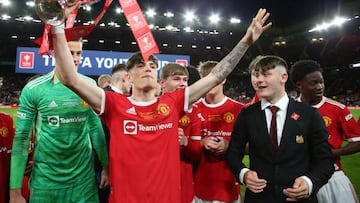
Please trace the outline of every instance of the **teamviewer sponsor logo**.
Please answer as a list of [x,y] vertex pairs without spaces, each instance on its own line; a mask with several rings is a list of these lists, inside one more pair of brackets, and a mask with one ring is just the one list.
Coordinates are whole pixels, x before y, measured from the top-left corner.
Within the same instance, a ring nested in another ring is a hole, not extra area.
[[48,116],[48,122],[49,126],[59,126],[60,125],[60,121],[59,116]]
[[137,134],[137,121],[129,120],[124,120],[123,122],[124,130],[124,134],[129,134],[133,135]]
[[33,69],[34,67],[34,53],[32,52],[20,52],[19,68],[22,69]]

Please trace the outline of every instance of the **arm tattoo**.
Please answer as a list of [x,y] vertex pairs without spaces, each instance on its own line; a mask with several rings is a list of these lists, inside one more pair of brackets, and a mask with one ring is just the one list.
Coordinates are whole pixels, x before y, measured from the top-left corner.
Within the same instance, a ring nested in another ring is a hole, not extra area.
[[240,60],[244,55],[249,47],[249,45],[248,44],[243,42],[239,42],[228,55],[217,64],[211,72],[217,77],[219,81],[223,81],[234,69]]

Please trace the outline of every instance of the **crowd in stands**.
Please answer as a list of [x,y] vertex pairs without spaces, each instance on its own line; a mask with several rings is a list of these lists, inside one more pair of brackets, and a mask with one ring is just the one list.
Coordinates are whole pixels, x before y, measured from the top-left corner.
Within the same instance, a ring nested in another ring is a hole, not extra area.
[[[360,106],[360,80],[348,79],[347,75],[334,75],[327,74],[328,79],[325,79],[325,81],[329,81],[329,84],[326,84],[326,91],[325,95],[349,106]],[[0,105],[18,105],[20,92],[25,85],[35,74],[23,74],[7,72],[0,72]],[[246,103],[250,101],[255,94],[255,92],[251,86],[250,81],[250,75],[245,75],[239,76],[231,75],[226,81],[224,93],[228,96],[242,103]],[[295,91],[294,87],[290,84],[288,84],[288,92],[293,92]],[[92,79],[98,79],[95,75]]]

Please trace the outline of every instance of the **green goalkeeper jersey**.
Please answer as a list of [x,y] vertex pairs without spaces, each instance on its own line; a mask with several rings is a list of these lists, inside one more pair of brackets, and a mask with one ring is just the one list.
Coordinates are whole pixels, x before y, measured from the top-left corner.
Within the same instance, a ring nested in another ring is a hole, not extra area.
[[[100,120],[87,103],[60,82],[53,71],[45,75],[37,78],[29,82],[23,89],[20,98],[20,104],[17,115],[16,131],[12,150],[11,165],[10,188],[15,189],[21,188],[22,180],[28,156],[29,142],[33,128],[34,130],[34,145],[33,160],[34,162],[31,174],[30,182],[31,188],[46,188],[51,189],[72,187],[71,186],[94,178],[94,173],[92,155],[92,149],[94,148],[103,166],[108,166],[108,158],[104,134]],[[81,75],[81,77],[85,77],[95,83],[95,81],[85,76]]]

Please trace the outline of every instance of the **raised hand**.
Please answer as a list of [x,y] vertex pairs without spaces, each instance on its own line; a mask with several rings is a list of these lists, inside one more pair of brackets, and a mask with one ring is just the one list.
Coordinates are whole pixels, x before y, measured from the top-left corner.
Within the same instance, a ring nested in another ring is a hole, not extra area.
[[254,43],[261,35],[262,33],[271,27],[272,23],[270,22],[265,25],[264,25],[270,15],[270,13],[267,13],[266,9],[264,9],[260,8],[257,14],[253,19],[252,22],[248,28],[246,33],[244,37],[244,40],[250,45]]
[[79,8],[82,3],[82,1],[80,0],[74,0],[76,1],[69,3],[71,2],[68,2],[65,8],[65,17],[67,18],[69,15],[70,14],[75,10],[79,9]]

